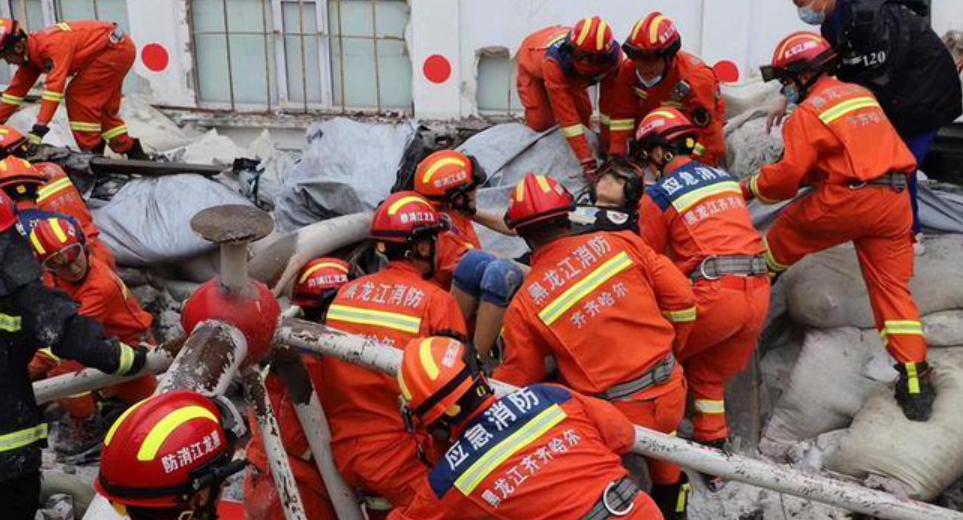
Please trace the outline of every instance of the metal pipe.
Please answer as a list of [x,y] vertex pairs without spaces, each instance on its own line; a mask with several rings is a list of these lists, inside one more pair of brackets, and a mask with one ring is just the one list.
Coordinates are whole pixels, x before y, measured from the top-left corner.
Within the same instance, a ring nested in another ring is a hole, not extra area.
[[249,365],[243,372],[243,380],[246,400],[253,407],[272,474],[286,520],[307,520],[302,500],[285,451],[280,436],[280,431],[272,405],[267,396],[267,392],[260,374],[257,368]]
[[[816,475],[805,474],[787,467],[713,449],[636,426],[636,441],[633,451],[638,454],[668,461],[703,473],[716,475],[730,480],[737,481],[889,520],[963,520],[963,514],[917,501],[900,499],[891,494]],[[391,375],[396,374],[403,353],[398,349],[306,321],[289,318],[284,318],[278,330],[276,340],[308,351],[330,356]],[[497,395],[503,395],[515,388],[496,381],[490,381]]]
[[230,292],[234,294],[242,294],[248,287],[247,267],[248,263],[248,242],[242,242],[240,243],[225,243],[221,244],[220,259],[221,268],[220,277],[221,284]]
[[118,376],[104,373],[96,369],[89,368],[75,373],[58,376],[38,381],[33,384],[34,394],[39,405],[56,400],[66,398],[80,393],[94,391],[135,379],[142,376],[161,373],[170,366],[174,358],[173,353],[158,348],[148,353],[146,366],[141,372],[130,376]]
[[188,338],[181,351],[174,360],[166,374],[159,382],[156,393],[160,394],[177,389],[187,389],[209,396],[224,394],[247,354],[247,342],[240,330],[223,322],[212,320],[206,320],[197,325]]
[[318,469],[339,520],[364,520],[357,498],[346,483],[336,467],[330,445],[331,433],[325,414],[310,376],[299,355],[278,351],[272,367],[284,385],[296,412],[300,424],[311,450],[312,457]]

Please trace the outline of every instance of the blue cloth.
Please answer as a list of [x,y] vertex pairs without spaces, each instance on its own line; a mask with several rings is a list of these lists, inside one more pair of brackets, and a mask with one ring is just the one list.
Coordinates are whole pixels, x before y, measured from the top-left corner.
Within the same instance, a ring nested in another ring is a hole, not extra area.
[[499,259],[489,253],[479,250],[472,250],[465,254],[453,272],[453,283],[459,290],[493,304],[502,307],[507,307],[523,280],[523,275],[519,267],[510,260]]
[[[915,158],[917,163],[917,168],[921,167],[933,144],[938,131],[932,131],[906,140],[906,144]],[[919,233],[922,229],[921,223],[919,218],[918,197],[918,178],[916,171],[909,177],[909,188],[911,199],[913,218],[913,231],[914,235]]]

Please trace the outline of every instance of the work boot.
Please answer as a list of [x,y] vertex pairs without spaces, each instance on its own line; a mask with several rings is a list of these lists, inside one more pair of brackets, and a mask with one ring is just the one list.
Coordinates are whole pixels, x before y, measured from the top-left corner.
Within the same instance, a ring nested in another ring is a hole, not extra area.
[[[716,476],[703,473],[698,473],[702,478],[703,482],[708,490],[714,493],[722,489],[725,485],[727,481],[721,477]],[[727,446],[728,439],[725,438],[712,441],[695,441],[702,445],[722,451],[728,454],[729,452]]]
[[657,506],[666,520],[687,520],[688,499],[691,488],[687,477],[684,472],[677,483],[669,485],[653,484],[650,496]]
[[103,156],[105,152],[107,144],[106,141],[101,140],[95,147],[89,151],[94,154],[99,156]]
[[134,160],[152,160],[152,158],[144,149],[141,142],[138,138],[132,139],[133,143],[131,147],[126,153],[127,159]]
[[895,390],[895,398],[907,419],[912,421],[923,422],[928,421],[931,415],[933,404],[936,398],[936,391],[932,384],[932,371],[928,362],[897,364],[895,367],[899,374]]

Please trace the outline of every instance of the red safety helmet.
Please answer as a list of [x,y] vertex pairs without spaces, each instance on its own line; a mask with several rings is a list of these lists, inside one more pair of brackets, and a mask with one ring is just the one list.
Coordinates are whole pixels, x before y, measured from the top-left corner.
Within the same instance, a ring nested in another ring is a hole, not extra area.
[[341,286],[348,282],[351,269],[349,264],[342,259],[323,257],[314,259],[304,265],[298,274],[292,292],[291,302],[304,309],[326,306],[333,298]]
[[401,191],[391,195],[375,210],[370,231],[371,237],[379,241],[403,244],[409,244],[425,237],[434,236],[448,229],[447,224],[429,201],[414,191]]
[[20,29],[17,20],[6,18],[0,18],[0,52],[5,52],[13,39],[12,37],[17,35]]
[[228,476],[244,468],[244,462],[232,462],[234,438],[228,436],[224,426],[225,415],[212,400],[192,391],[175,391],[151,397],[132,406],[117,419],[104,438],[100,471],[94,483],[97,491],[116,506],[151,508],[180,508],[202,489],[218,487]]
[[575,60],[589,63],[596,65],[616,64],[620,55],[620,48],[613,36],[613,32],[610,26],[598,16],[581,19],[566,36],[566,47],[570,49],[571,55]]
[[790,80],[797,80],[802,73],[810,73],[831,72],[837,62],[837,55],[828,41],[819,35],[811,32],[800,31],[792,34],[785,38],[776,48],[770,65],[762,66],[760,70],[764,81],[778,80],[784,83]]
[[564,187],[551,177],[529,173],[516,187],[510,198],[508,209],[505,216],[505,221],[509,228],[523,227],[538,222],[564,215],[575,210],[575,202],[573,197]]
[[698,129],[686,115],[675,108],[661,107],[651,112],[642,119],[636,133],[635,140],[642,150],[646,151],[657,145],[672,147],[682,147],[690,150],[695,146],[698,135]]
[[29,240],[35,256],[46,268],[51,260],[64,256],[65,260],[61,265],[70,265],[84,250],[85,239],[81,229],[69,220],[64,218],[53,217],[40,220],[35,224],[29,235]]
[[633,59],[644,59],[659,56],[670,60],[681,50],[681,36],[672,20],[658,12],[653,12],[635,24],[628,39],[624,43],[623,48],[627,56]]
[[0,125],[0,153],[4,156],[9,155],[13,155],[18,152],[27,142],[27,138],[17,129],[9,125]]
[[403,410],[406,420],[412,420],[415,426],[428,427],[445,417],[455,420],[469,414],[468,403],[462,399],[467,395],[477,403],[491,394],[473,350],[461,341],[448,337],[413,338],[405,347],[402,362],[397,374],[397,378],[405,406]]
[[17,213],[15,204],[6,193],[0,190],[0,233],[7,231],[18,222]]
[[431,154],[420,163],[417,168],[414,188],[417,193],[434,202],[447,203],[459,208],[467,209],[467,194],[485,182],[487,178],[484,171],[473,157],[454,150],[443,150]]
[[30,162],[17,157],[9,156],[0,161],[0,188],[8,191],[11,195],[16,194],[21,195],[27,193],[28,189],[36,189],[45,184],[46,179]]

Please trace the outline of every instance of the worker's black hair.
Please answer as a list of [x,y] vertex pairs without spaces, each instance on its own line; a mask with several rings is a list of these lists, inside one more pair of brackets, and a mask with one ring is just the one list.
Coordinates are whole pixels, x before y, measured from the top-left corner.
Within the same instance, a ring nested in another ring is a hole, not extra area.
[[571,223],[567,213],[552,218],[531,224],[517,227],[516,231],[521,238],[529,245],[529,248],[533,250],[558,238],[571,234]]

